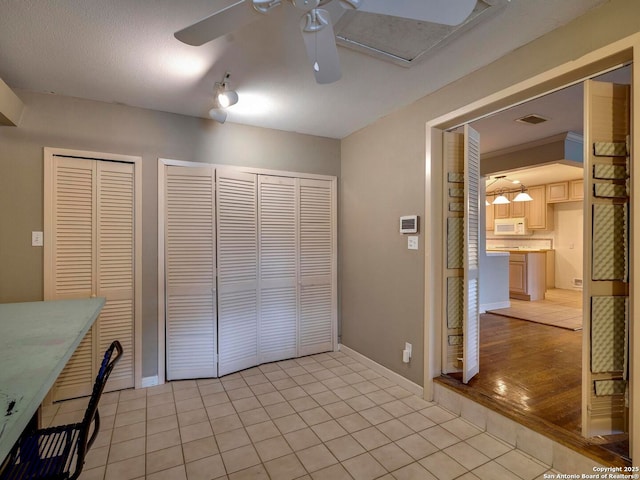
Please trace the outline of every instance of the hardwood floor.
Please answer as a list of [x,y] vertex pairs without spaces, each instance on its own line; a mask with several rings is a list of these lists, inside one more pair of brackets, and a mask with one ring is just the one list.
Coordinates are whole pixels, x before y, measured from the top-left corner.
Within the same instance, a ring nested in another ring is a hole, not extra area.
[[442,377],[439,381],[480,403],[501,413],[535,430],[549,435],[557,441],[592,457],[613,465],[625,464],[624,457],[628,457],[628,441],[607,445],[607,439],[600,439],[599,445],[581,438],[581,367],[582,331],[576,331],[490,314],[482,314],[480,321],[480,372],[467,385],[461,384],[461,373]]
[[582,332],[545,326],[530,322],[489,314],[481,315],[481,329],[480,372],[468,385],[484,392],[492,398],[506,403],[528,414],[536,416],[575,433],[580,433],[581,399],[581,354]]

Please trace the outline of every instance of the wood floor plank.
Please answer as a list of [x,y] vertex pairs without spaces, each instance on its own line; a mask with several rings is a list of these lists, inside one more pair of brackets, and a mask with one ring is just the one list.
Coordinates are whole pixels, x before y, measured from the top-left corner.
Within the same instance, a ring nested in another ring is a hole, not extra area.
[[[582,331],[576,331],[490,314],[482,314],[480,321],[480,372],[467,385],[461,384],[461,374],[451,374],[449,380],[440,380],[444,384],[453,388],[488,407],[497,410],[535,430],[550,433],[557,441],[610,464],[625,464],[624,460],[581,438],[581,380]],[[625,456],[623,447],[616,446],[617,454]],[[628,441],[626,451],[628,456]]]

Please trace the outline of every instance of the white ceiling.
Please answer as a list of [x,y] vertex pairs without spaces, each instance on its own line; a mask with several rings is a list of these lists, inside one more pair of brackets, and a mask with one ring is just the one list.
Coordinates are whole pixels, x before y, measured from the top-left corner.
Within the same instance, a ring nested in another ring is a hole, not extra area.
[[500,12],[433,54],[421,59],[409,70],[345,48],[339,47],[343,78],[330,85],[316,85],[306,57],[298,26],[299,12],[288,4],[251,24],[201,47],[186,46],[175,39],[173,33],[215,12],[230,0],[0,0],[0,77],[13,88],[105,101],[205,118],[212,105],[212,85],[221,79],[226,71],[231,71],[231,87],[238,91],[241,100],[229,110],[229,122],[337,138],[342,138],[400,107],[406,105],[583,14],[607,0],[513,0]]

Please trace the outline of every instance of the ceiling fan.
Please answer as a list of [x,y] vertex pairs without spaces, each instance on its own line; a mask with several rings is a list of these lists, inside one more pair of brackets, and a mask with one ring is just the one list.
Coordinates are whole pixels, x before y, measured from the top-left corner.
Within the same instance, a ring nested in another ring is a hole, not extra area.
[[[341,73],[335,37],[329,11],[322,7],[333,2],[338,2],[344,8],[385,15],[448,25],[458,25],[468,17],[476,4],[476,0],[287,0],[296,8],[304,12],[299,23],[308,56],[312,64],[316,81],[320,84],[328,84],[341,79]],[[259,18],[256,12],[266,14],[282,4],[284,0],[237,0],[200,21],[175,33],[175,37],[184,43],[194,46],[199,46],[233,31]]]

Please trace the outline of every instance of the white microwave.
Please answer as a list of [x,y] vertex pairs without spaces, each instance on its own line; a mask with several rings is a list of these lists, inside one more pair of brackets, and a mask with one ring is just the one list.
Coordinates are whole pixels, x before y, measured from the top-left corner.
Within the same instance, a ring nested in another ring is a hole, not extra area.
[[529,235],[530,233],[526,227],[526,218],[509,218],[507,219],[494,219],[494,235]]

